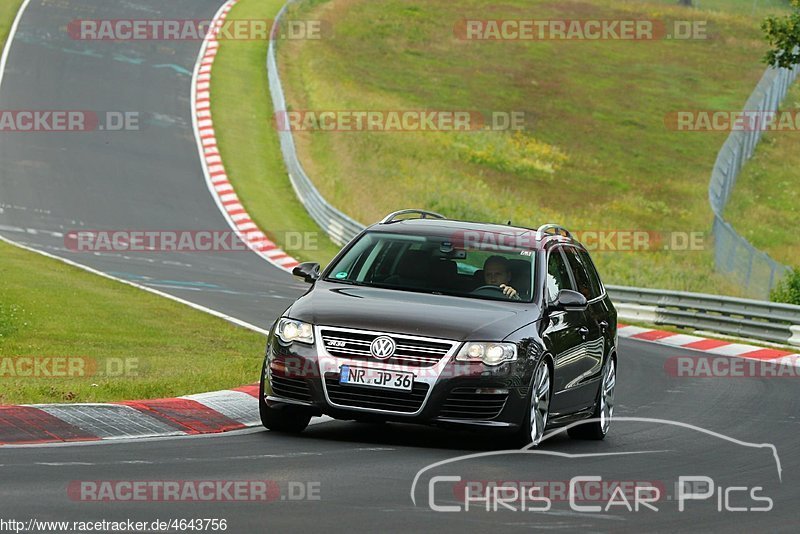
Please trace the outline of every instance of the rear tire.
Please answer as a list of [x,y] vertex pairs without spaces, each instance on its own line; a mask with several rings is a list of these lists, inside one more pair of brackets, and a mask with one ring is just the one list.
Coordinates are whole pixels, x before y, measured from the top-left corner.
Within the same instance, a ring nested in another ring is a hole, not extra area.
[[311,417],[308,411],[299,406],[287,405],[278,408],[269,406],[264,399],[266,367],[262,372],[260,384],[259,405],[260,418],[263,426],[269,430],[279,432],[297,434],[301,433],[309,424]]
[[614,393],[616,381],[616,369],[615,360],[609,357],[604,368],[595,409],[591,417],[592,421],[574,426],[568,429],[568,433],[571,438],[589,440],[603,440],[609,431],[611,421],[613,417],[614,403]]

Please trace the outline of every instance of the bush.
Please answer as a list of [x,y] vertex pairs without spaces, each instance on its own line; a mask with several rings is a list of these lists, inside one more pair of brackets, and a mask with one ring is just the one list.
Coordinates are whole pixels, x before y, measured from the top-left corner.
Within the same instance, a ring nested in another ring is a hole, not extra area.
[[791,270],[770,293],[770,297],[773,302],[776,302],[800,305],[800,267]]

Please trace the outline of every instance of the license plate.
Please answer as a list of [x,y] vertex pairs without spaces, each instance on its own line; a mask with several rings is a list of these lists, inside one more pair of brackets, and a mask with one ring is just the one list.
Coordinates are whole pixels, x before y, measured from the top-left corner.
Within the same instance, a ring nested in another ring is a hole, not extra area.
[[365,369],[346,365],[341,367],[340,380],[340,384],[356,385],[405,391],[412,391],[414,374],[412,373],[375,369]]

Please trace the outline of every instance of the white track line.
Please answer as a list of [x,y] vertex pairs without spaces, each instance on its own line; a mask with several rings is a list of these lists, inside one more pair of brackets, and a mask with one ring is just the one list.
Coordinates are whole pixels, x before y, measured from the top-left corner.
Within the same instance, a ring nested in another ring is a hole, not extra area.
[[[125,284],[174,301],[223,319],[237,325],[267,336],[268,331],[257,326],[215,310],[145,286],[107,274],[87,266],[13,241],[0,235],[0,240],[13,246],[48,257],[99,276]],[[0,62],[0,89],[4,78],[8,59],[17,30],[25,11],[31,0],[24,0],[10,29]],[[196,122],[194,110],[195,87],[196,79],[192,80],[192,107],[191,114],[194,122]],[[215,18],[221,14],[229,1],[217,12]],[[206,43],[204,42],[200,55],[202,59],[205,51]]]
[[19,9],[16,15],[8,34],[6,42],[0,60],[0,87],[1,89],[6,67],[7,61],[14,39],[16,33],[21,20],[31,0],[24,0]]
[[111,280],[146,291],[159,296],[188,306],[192,308],[223,319],[234,324],[264,335],[268,335],[268,331],[252,324],[212,309],[183,299],[164,292],[123,279],[111,275],[79,263],[30,247],[11,241],[0,234],[0,240],[15,247],[39,254],[102,277]]

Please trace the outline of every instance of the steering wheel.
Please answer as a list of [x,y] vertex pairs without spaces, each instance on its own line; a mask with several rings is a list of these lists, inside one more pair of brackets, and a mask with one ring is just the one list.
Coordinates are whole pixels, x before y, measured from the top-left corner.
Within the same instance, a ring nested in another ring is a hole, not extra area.
[[498,293],[503,296],[505,296],[504,290],[498,286],[492,285],[484,285],[477,288],[472,291],[474,293],[478,293],[482,291],[488,291],[490,290],[494,292]]

